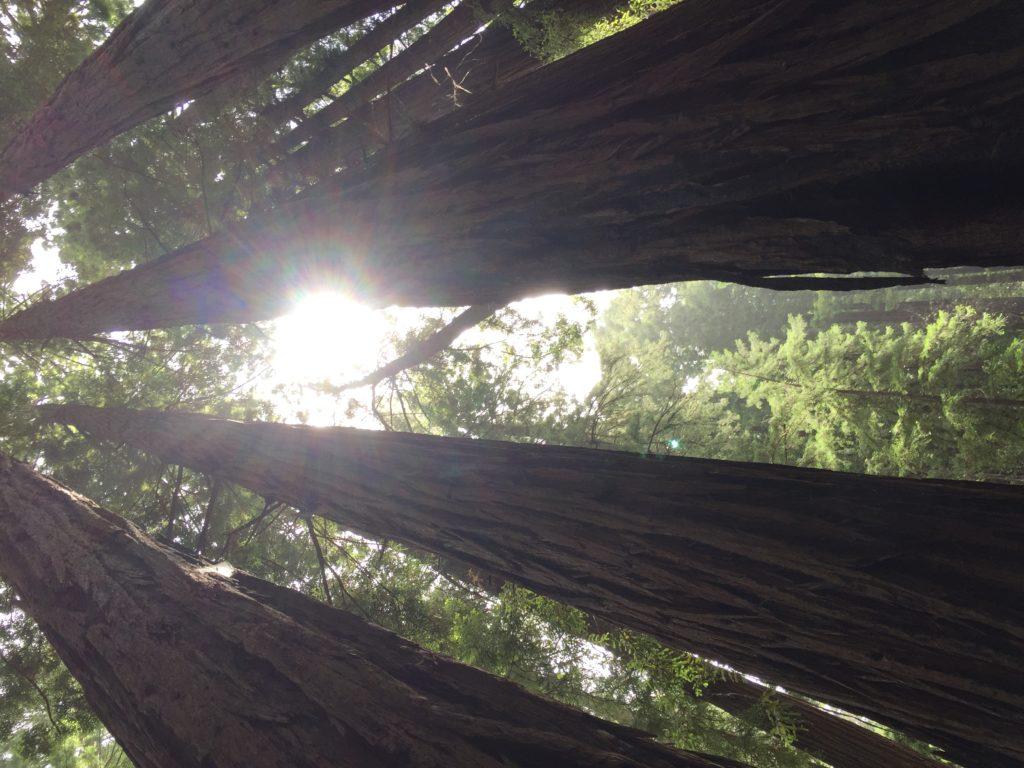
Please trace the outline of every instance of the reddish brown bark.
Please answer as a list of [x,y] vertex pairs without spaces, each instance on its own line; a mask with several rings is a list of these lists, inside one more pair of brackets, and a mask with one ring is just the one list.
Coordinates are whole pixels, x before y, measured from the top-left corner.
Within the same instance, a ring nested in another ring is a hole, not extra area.
[[699,654],[973,757],[1008,766],[1024,757],[1024,684],[1017,672],[1024,629],[1024,584],[1019,577],[1020,544],[1024,537],[1024,488],[976,483],[883,478],[769,465],[639,456],[608,451],[256,423],[245,424],[192,414],[67,406],[46,407],[47,416],[104,438],[132,445],[333,520],[368,535],[403,541],[579,607],[601,619],[648,633],[668,645]]
[[393,5],[389,0],[295,0],[285,3],[270,0],[235,0],[229,4],[212,0],[166,0],[145,3],[128,16],[102,45],[65,79],[51,98],[18,131],[0,155],[0,200],[16,192],[26,192],[89,150],[107,142],[119,133],[263,65],[265,61],[283,62],[292,52],[332,31]]
[[1009,31],[1024,27],[1024,5],[1014,0],[895,0],[891,2],[820,0],[690,0],[618,35],[517,80],[398,143],[365,171],[347,173],[268,218],[184,248],[154,262],[17,315],[0,326],[6,338],[86,335],[103,330],[265,319],[286,310],[292,289],[311,283],[347,287],[367,303],[459,306],[498,302],[552,290],[571,292],[695,278],[759,281],[770,275],[882,269],[916,275],[922,267],[1019,262],[1023,207],[1017,178],[1024,165],[1024,141],[1013,140],[1024,124],[1024,38]]
[[149,538],[122,519],[6,457],[0,455],[0,569],[84,689],[91,705],[139,768],[399,768],[533,768],[544,765],[631,768],[739,768],[734,762],[668,749],[641,732],[618,726],[535,696],[513,684],[424,650],[356,617],[240,572],[190,561]]

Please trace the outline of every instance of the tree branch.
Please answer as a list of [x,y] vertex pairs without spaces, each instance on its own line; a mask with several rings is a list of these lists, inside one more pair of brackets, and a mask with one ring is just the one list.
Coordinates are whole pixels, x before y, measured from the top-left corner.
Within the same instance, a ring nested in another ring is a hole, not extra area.
[[426,362],[446,349],[463,332],[477,325],[503,307],[502,303],[473,305],[466,309],[440,330],[414,344],[407,352],[362,378],[344,384],[332,390],[335,394],[351,389],[367,386],[372,386],[405,370]]

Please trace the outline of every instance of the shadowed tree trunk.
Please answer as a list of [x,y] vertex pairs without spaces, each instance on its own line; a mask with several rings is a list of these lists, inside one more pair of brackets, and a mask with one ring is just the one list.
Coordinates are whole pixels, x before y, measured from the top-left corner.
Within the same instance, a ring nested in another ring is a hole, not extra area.
[[968,755],[989,752],[1010,764],[1024,758],[1024,682],[1017,673],[1024,630],[1024,588],[1019,571],[1024,522],[1024,487],[886,478],[778,466],[634,455],[617,452],[402,434],[227,421],[201,415],[67,405],[44,407],[44,416],[247,487],[265,496],[322,515],[364,534],[403,541],[581,608],[601,619],[647,633],[669,645],[710,658]]
[[0,155],[0,200],[18,192],[26,192],[89,150],[144,121],[254,70],[263,70],[269,61],[281,65],[298,49],[335,30],[395,4],[387,0],[236,0],[228,3],[211,0],[149,0],[128,16],[102,45],[62,82],[52,97],[21,127]]
[[0,569],[83,688],[93,708],[139,768],[337,768],[506,768],[543,766],[641,768],[738,768],[731,761],[671,750],[638,731],[609,723],[531,694],[509,682],[430,653],[356,617],[230,568],[193,562],[150,539],[124,520],[6,457],[0,456]]
[[392,146],[365,169],[348,172],[272,214],[8,319],[0,327],[3,338],[82,336],[105,330],[264,319],[287,311],[293,289],[310,284],[345,287],[369,304],[462,306],[506,301],[548,291],[575,292],[697,278],[764,283],[767,276],[877,270],[919,275],[922,267],[1021,263],[1022,188],[1017,182],[1024,164],[1024,36],[1024,5],[1016,0],[892,0],[688,0],[636,26],[492,92]]

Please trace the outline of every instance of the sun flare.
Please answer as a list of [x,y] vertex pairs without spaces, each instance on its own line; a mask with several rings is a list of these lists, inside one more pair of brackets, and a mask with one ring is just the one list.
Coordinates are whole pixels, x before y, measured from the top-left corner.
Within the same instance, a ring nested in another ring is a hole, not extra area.
[[341,381],[372,369],[377,363],[390,324],[384,311],[371,309],[338,292],[318,292],[304,296],[294,311],[276,321],[274,333],[274,367],[279,375],[295,382]]

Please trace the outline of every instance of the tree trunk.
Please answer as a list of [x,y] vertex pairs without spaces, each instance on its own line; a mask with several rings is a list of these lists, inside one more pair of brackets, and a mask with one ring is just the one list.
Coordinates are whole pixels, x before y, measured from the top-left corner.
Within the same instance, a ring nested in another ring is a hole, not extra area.
[[668,749],[638,732],[537,697],[509,682],[430,653],[356,617],[230,568],[191,561],[150,539],[127,522],[14,461],[0,455],[0,569],[84,689],[93,708],[139,768],[312,767],[510,768],[548,765],[671,768],[736,768],[734,762]]
[[200,415],[68,405],[44,407],[47,417],[242,485],[262,495],[330,518],[366,535],[403,541],[581,608],[601,619],[647,633],[668,645],[699,654],[946,747],[1001,756],[1007,765],[1024,758],[1024,681],[1018,673],[1024,628],[1024,583],[1020,578],[1024,488],[974,483],[883,478],[779,466],[635,455],[606,451],[366,431],[233,422]]
[[388,0],[236,0],[226,3],[215,0],[150,0],[130,14],[101,46],[64,80],[52,97],[21,127],[0,155],[0,200],[18,192],[27,192],[79,156],[144,121],[273,61],[283,63],[295,51],[332,31],[394,5]]
[[689,279],[763,281],[766,276],[877,270],[919,275],[923,267],[1020,263],[1024,157],[1024,4],[1014,0],[688,0],[636,26],[492,92],[395,144],[365,170],[352,170],[267,216],[15,316],[0,325],[4,338],[83,336],[107,330],[266,319],[287,310],[292,289],[310,283],[348,288],[368,304],[461,306],[500,302],[549,291],[576,292]]

